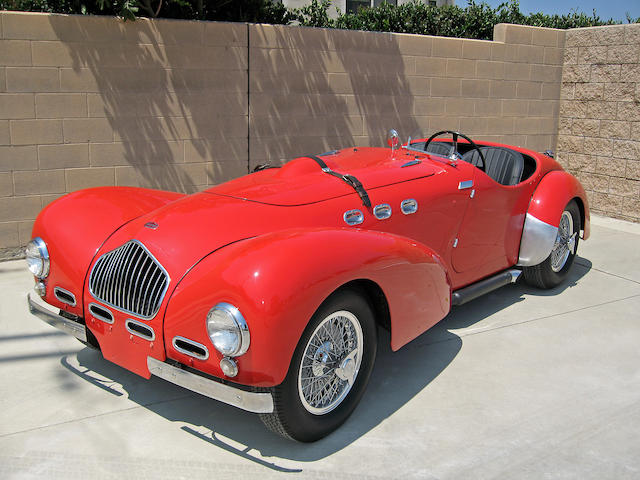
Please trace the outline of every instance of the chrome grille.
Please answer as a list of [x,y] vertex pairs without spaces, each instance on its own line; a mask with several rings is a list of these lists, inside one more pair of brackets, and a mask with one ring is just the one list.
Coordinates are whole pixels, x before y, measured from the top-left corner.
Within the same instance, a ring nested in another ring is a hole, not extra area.
[[108,305],[128,313],[147,319],[154,317],[159,309],[169,284],[169,277],[166,271],[146,248],[138,240],[133,240],[101,256],[95,264],[90,276],[89,285],[89,290],[94,297]]

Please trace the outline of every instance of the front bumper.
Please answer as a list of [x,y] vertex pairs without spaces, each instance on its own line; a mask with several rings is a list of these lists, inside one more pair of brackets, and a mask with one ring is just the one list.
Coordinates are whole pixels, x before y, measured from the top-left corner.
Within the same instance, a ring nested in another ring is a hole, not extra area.
[[50,306],[36,297],[32,298],[31,294],[28,293],[27,300],[30,313],[36,316],[50,325],[62,331],[75,337],[84,342],[87,342],[86,329],[84,324],[62,316],[59,313],[60,310]]
[[170,382],[213,399],[226,403],[247,411],[255,413],[272,413],[274,408],[273,403],[273,399],[271,393],[261,392],[250,392],[226,385],[168,364],[151,357],[147,357],[147,365],[150,373]]
[[[211,398],[253,413],[272,413],[274,408],[272,394],[264,392],[248,392],[181,369],[151,357],[147,357],[147,365],[150,373],[182,387]],[[86,326],[80,322],[61,316],[59,310],[28,294],[27,301],[30,313],[52,326],[85,342],[87,341]]]

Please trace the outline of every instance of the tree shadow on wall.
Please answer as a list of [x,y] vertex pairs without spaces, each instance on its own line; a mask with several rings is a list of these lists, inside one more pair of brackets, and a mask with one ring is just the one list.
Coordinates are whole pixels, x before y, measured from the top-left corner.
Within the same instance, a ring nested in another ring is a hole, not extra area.
[[280,163],[300,155],[316,154],[331,149],[359,145],[384,146],[387,130],[396,128],[405,136],[427,129],[416,120],[410,75],[416,69],[411,56],[402,56],[398,37],[387,33],[352,32],[296,27],[141,19],[125,23],[113,18],[53,16],[49,20],[65,51],[60,69],[62,90],[70,93],[87,92],[88,116],[84,133],[68,141],[78,143],[89,142],[91,167],[115,167],[117,185],[138,185],[189,192],[248,173],[248,154],[253,165],[264,162]]
[[415,67],[411,58],[403,57],[397,36],[385,33],[359,32],[314,28],[250,25],[250,136],[252,164],[267,162],[274,164],[282,163],[290,158],[353,146],[384,146],[388,129],[395,128],[405,135],[421,128],[414,116],[414,100],[407,72],[411,73]]
[[133,22],[123,22],[115,18],[60,16],[50,16],[50,22],[66,52],[61,69],[61,88],[68,92],[87,92],[88,117],[82,137],[70,140],[76,142],[89,142],[91,167],[115,167],[116,185],[136,185],[185,192],[189,193],[242,174],[247,171],[246,28],[242,25],[221,24],[217,32],[204,22],[150,21],[144,18]]

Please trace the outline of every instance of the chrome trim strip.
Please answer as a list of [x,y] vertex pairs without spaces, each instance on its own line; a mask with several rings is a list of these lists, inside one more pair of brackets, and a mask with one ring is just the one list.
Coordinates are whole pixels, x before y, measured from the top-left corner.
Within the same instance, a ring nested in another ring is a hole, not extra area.
[[511,276],[511,283],[516,283],[522,273],[522,270],[514,269],[509,269],[508,272]]
[[220,383],[168,364],[151,357],[147,357],[147,365],[150,373],[172,383],[205,396],[253,413],[272,413],[274,409],[273,400],[271,393],[265,392],[250,392]]
[[[54,288],[54,294],[57,299],[61,302],[71,306],[76,306],[76,299],[75,295],[71,292],[63,288],[57,286],[55,287]],[[71,297],[74,301],[70,302],[64,298],[61,298],[57,293],[61,292]]]
[[537,265],[544,261],[550,254],[556,239],[558,228],[540,220],[531,214],[527,213],[525,220],[520,247],[517,266],[530,266]]
[[473,180],[467,180],[465,181],[460,181],[458,187],[459,190],[471,188],[473,185]]
[[[99,320],[109,324],[113,324],[114,322],[114,318],[112,313],[106,308],[102,306],[95,303],[91,303],[88,305],[88,309],[91,315],[95,318]],[[92,307],[97,307],[108,312],[111,316],[111,318],[106,317],[92,310]]]
[[[201,360],[207,360],[209,357],[209,352],[206,346],[194,341],[184,337],[180,336],[175,336],[172,341],[172,344],[175,350],[182,353]],[[195,353],[177,346],[176,343],[177,340],[179,340],[197,347],[202,349],[206,352],[204,356]]]
[[[149,341],[155,341],[155,334],[154,329],[149,326],[139,321],[132,319],[127,319],[125,323],[125,327],[127,331],[128,331],[132,334]],[[140,326],[149,331],[152,335],[145,335],[142,333],[129,327],[129,324],[134,324]]]
[[[70,319],[63,317],[58,313],[60,310],[47,304],[40,299],[34,300],[29,292],[27,296],[27,301],[30,313],[44,321],[46,323],[62,331],[75,337],[84,342],[87,342],[86,331],[86,327],[83,325]],[[52,307],[56,310],[51,310]]]

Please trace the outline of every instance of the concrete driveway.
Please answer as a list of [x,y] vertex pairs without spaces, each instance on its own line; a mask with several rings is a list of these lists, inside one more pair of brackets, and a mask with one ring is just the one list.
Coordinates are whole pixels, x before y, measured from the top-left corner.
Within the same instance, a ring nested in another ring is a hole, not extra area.
[[276,437],[263,427],[258,417],[194,394],[156,378],[147,381],[103,360],[101,355],[26,313],[25,298],[33,283],[22,261],[0,262],[0,478],[78,478],[229,479],[293,475],[297,478],[533,478],[623,479],[640,478],[640,225],[595,217],[590,241],[579,244],[579,257],[568,284],[552,291],[539,291],[520,284],[509,286],[454,310],[444,321],[396,353],[388,351],[388,335],[381,335],[379,355],[369,389],[353,416],[336,433],[314,444],[296,444]]

